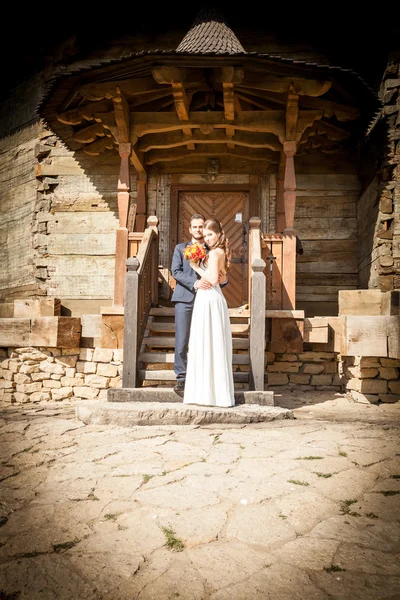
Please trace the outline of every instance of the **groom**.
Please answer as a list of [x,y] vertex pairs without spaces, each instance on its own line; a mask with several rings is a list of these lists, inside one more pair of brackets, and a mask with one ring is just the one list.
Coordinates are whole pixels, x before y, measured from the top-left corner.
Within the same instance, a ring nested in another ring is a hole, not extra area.
[[[202,289],[207,290],[211,288],[211,284],[200,278],[196,272],[190,266],[190,262],[184,258],[183,252],[186,246],[195,242],[204,244],[203,232],[203,228],[206,218],[200,214],[193,214],[190,219],[189,230],[191,237],[191,241],[178,244],[175,248],[172,261],[171,272],[176,281],[176,286],[172,296],[171,300],[175,305],[175,346],[174,369],[177,380],[174,390],[178,392],[184,391],[187,365],[187,358],[190,329],[195,297],[197,289]],[[226,285],[227,281],[226,279],[220,286]]]

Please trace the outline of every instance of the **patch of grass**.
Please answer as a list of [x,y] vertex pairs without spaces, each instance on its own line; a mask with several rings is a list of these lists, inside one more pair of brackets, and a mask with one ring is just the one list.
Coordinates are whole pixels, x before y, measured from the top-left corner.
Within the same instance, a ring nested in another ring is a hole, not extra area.
[[34,447],[32,446],[25,448],[21,451],[24,452],[28,452]]
[[55,553],[59,553],[65,550],[72,548],[77,544],[78,544],[80,540],[76,539],[75,540],[62,543],[53,545],[53,550]]
[[220,438],[221,434],[217,434],[214,436],[213,445],[214,445],[222,443],[219,438]]
[[299,457],[295,459],[298,460],[320,460],[324,458],[325,457],[319,456],[314,456],[310,455],[312,456]]
[[348,456],[346,452],[342,451],[339,451],[339,456],[346,457]]
[[143,483],[146,483],[151,480],[150,479],[154,477],[154,475],[144,474],[143,475]]
[[104,515],[104,519],[107,520],[116,521],[117,517],[123,513],[119,512],[117,513],[108,513]]
[[395,479],[400,479],[400,475],[396,474],[395,475],[391,475],[390,478]]
[[337,472],[331,473],[313,472],[315,474],[319,477],[322,478],[329,478],[333,476]]
[[283,520],[286,520],[287,518],[287,516],[281,513],[280,515],[279,513],[279,517]]
[[386,497],[388,496],[392,496],[400,494],[400,491],[390,490],[382,490],[377,492],[382,494]]
[[203,458],[199,461],[202,462],[204,462],[202,463],[206,462],[206,458]]
[[176,552],[180,552],[184,550],[184,543],[180,539],[176,537],[174,530],[170,527],[160,527],[166,537],[166,541],[165,546],[171,550]]
[[288,480],[288,482],[296,485],[307,486],[309,486],[309,483],[304,481],[297,480],[291,479],[292,480]]
[[93,501],[97,501],[101,500],[99,498],[95,496],[94,491],[95,488],[93,488],[91,492],[88,495],[88,499]]
[[30,552],[16,555],[19,558],[34,558],[41,555],[45,554],[45,552],[35,551]]
[[350,510],[350,506],[353,504],[357,503],[359,501],[356,499],[348,499],[350,500],[345,500],[340,502],[340,510],[341,514],[345,515],[356,516],[362,516],[358,513]]
[[329,573],[333,572],[337,572],[343,571],[347,570],[342,568],[338,565],[331,564],[329,567],[324,567],[324,570]]
[[367,513],[364,515],[368,518],[375,519],[379,518],[375,513],[371,512]]

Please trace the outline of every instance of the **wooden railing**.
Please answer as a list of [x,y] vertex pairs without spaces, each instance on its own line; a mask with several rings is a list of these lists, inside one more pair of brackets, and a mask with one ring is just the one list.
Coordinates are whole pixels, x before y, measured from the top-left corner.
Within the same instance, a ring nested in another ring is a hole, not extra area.
[[150,308],[158,303],[158,232],[157,228],[158,218],[153,216],[147,219],[148,226],[143,234],[137,255],[127,259],[126,264],[127,269],[125,290],[123,368],[122,387],[132,388],[137,386],[137,365],[138,357],[145,330]]
[[288,233],[286,234],[261,234],[262,256],[267,265],[266,274],[266,299],[268,308],[278,310],[295,310],[296,268],[296,234]]
[[265,342],[266,285],[264,272],[266,264],[262,258],[261,249],[261,233],[260,228],[261,220],[257,217],[252,217],[249,222],[250,227],[249,236],[249,294],[250,316],[250,370],[249,374],[250,378],[250,389],[256,391],[264,391]]

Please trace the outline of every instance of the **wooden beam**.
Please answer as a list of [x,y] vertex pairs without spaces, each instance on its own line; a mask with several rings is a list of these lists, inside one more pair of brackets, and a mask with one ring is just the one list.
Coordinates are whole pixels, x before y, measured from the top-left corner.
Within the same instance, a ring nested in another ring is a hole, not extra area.
[[110,103],[107,101],[91,102],[77,108],[66,111],[57,115],[57,120],[64,124],[71,125],[76,125],[81,124],[85,120],[89,121],[94,120],[94,113],[99,112],[108,112],[110,108]]
[[110,150],[114,148],[114,139],[109,137],[105,137],[98,140],[83,147],[83,151],[90,156],[96,156],[102,154],[106,149]]
[[74,134],[73,139],[76,141],[84,144],[93,142],[99,137],[105,137],[105,132],[103,127],[101,123],[96,123],[86,127],[82,128]]
[[213,147],[211,153],[209,146],[198,145],[196,149],[195,155],[181,148],[177,148],[168,152],[168,153],[161,151],[152,151],[147,154],[145,161],[146,165],[151,165],[160,162],[168,162],[178,160],[182,160],[188,158],[206,156],[204,157],[215,156],[233,156],[247,159],[251,161],[254,160],[263,161],[274,164],[278,164],[278,158],[270,154],[266,154],[265,151],[260,151],[256,149],[247,148],[246,150],[243,150],[239,147],[232,149],[227,148],[226,145],[216,145]]
[[[242,131],[232,132],[236,135],[233,140],[226,135],[226,130],[234,130],[234,126],[230,126],[223,129],[214,130],[212,126],[210,133],[202,133],[200,129],[194,131],[191,141],[197,144],[208,144],[212,145],[217,144],[233,142],[235,145],[253,148],[267,148],[276,151],[280,151],[283,147],[276,139],[276,137],[270,134],[260,134],[256,133],[252,134]],[[180,132],[174,131],[161,136],[157,134],[148,135],[141,139],[138,146],[140,151],[147,152],[154,149],[167,149],[186,145],[187,141]]]
[[240,85],[243,88],[250,88],[268,91],[272,92],[285,93],[289,91],[290,86],[293,86],[294,92],[300,95],[312,96],[314,97],[321,96],[327,92],[332,86],[332,81],[305,79],[293,77],[280,77],[262,74],[260,75],[246,71],[244,78]]
[[206,83],[206,77],[203,69],[199,68],[182,68],[163,65],[165,66],[157,66],[152,68],[152,75],[154,80],[159,84],[170,85],[175,82],[191,83],[197,84]]
[[[238,115],[232,124],[236,131],[249,131],[261,133],[271,133],[277,136],[282,143],[285,141],[285,111],[257,111],[245,112]],[[168,113],[148,113],[136,112],[131,114],[131,137],[134,133],[139,137],[153,133],[164,133],[182,129],[182,123],[176,115]],[[217,111],[212,111],[208,112],[189,112],[190,120],[183,125],[192,129],[198,129],[206,125],[210,125],[215,128],[226,128],[224,113]],[[303,111],[308,113],[312,112],[314,121],[319,116],[319,112],[313,111]]]
[[117,82],[113,81],[100,83],[93,83],[82,86],[78,90],[82,97],[92,101],[101,100],[105,98],[111,99],[117,95],[117,84],[125,96],[128,97],[140,94],[151,93],[160,89],[157,84],[151,76],[142,78],[121,80]]
[[299,114],[298,103],[299,95],[295,93],[292,85],[290,88],[288,94],[287,104],[286,109],[286,141],[296,140],[297,134],[298,120]]

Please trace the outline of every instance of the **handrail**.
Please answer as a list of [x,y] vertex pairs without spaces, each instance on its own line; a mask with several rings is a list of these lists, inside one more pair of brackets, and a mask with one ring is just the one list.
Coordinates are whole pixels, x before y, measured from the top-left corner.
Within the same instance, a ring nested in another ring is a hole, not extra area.
[[126,262],[127,271],[126,275],[124,311],[124,334],[122,387],[137,387],[137,361],[150,309],[158,300],[158,232],[157,228],[158,218],[153,216],[147,219],[148,226],[145,231],[136,257],[128,258]]
[[266,264],[261,255],[261,219],[257,217],[252,217],[249,222],[250,226],[249,239],[249,279],[250,283],[249,290],[250,320],[250,341],[249,339],[250,350],[249,354],[250,366],[249,381],[250,389],[257,391],[264,391],[265,342],[265,327],[266,293],[265,271]]

